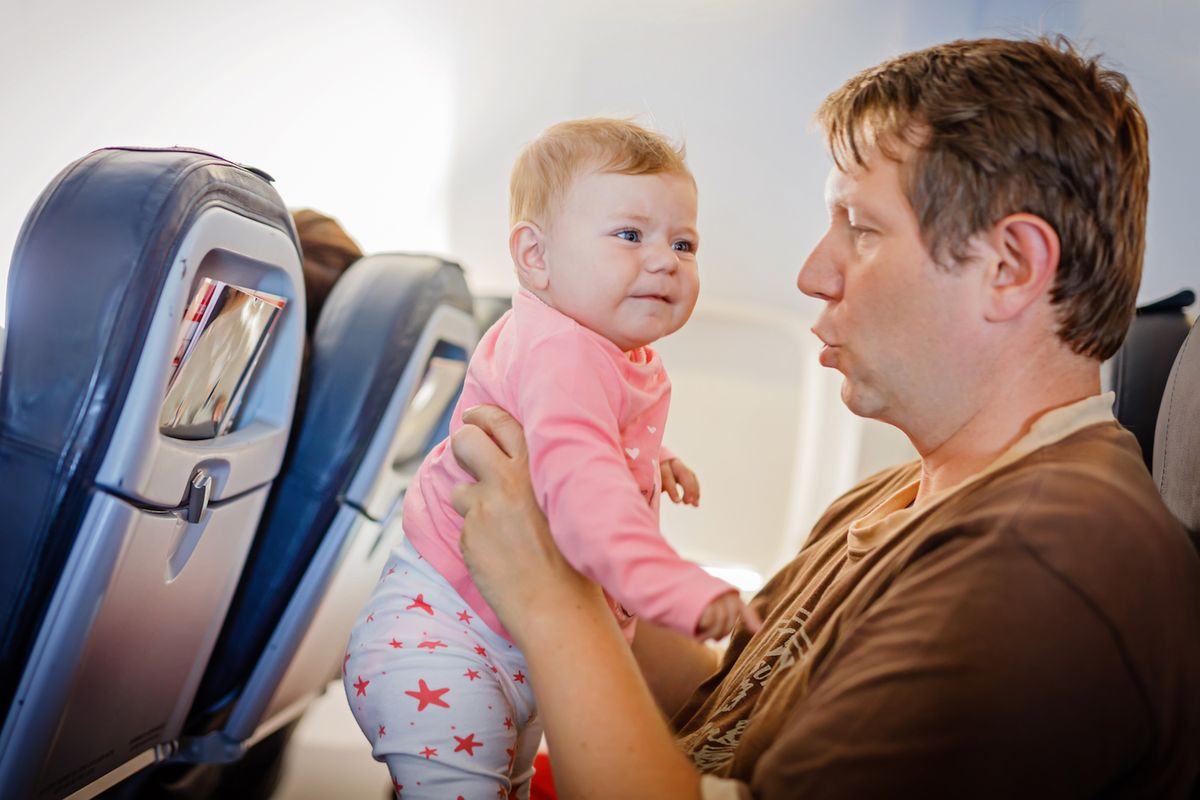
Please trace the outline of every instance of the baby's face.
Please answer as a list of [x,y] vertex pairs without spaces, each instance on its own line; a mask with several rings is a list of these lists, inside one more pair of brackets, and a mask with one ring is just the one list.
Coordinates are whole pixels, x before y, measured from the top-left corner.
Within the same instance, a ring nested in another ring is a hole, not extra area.
[[544,232],[545,256],[550,278],[543,298],[551,305],[627,351],[646,345],[682,327],[695,306],[699,287],[696,252],[698,248],[696,190],[688,178],[669,174],[627,175],[608,172],[591,172],[575,177],[562,204]]

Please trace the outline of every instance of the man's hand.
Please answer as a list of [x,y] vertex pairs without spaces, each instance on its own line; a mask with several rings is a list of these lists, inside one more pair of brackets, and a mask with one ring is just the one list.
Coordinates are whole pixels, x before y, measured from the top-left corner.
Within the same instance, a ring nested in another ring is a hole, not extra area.
[[683,503],[694,506],[698,506],[700,495],[700,489],[697,475],[680,459],[676,457],[660,463],[660,469],[662,481],[662,490],[675,503]]
[[597,592],[596,587],[577,573],[561,554],[551,536],[547,520],[537,504],[530,479],[526,444],[520,423],[496,406],[478,406],[463,413],[464,426],[454,434],[451,444],[456,460],[478,483],[457,485],[452,494],[453,507],[465,518],[459,547],[477,587],[514,637],[520,636],[516,629],[530,609],[547,603],[546,595],[561,589]]

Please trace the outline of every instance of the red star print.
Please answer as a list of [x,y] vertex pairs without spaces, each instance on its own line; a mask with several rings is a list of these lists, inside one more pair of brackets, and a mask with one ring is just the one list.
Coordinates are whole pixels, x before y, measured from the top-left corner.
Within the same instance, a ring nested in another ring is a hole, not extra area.
[[430,641],[423,641],[417,645],[418,649],[423,649],[435,650],[440,647],[445,648],[449,647],[445,643],[439,640],[432,640]]
[[420,752],[420,755],[425,756],[427,760],[432,757],[437,756],[437,748],[431,748],[427,746],[425,749]]
[[498,675],[498,669],[496,666],[492,665],[491,664],[490,668],[493,673],[497,673]]
[[474,748],[483,746],[483,743],[475,741],[475,733],[471,733],[466,737],[452,736],[458,743],[453,752],[467,751],[469,756],[473,757],[474,753]]
[[527,722],[532,722],[536,717],[536,713],[531,711],[527,718]]
[[423,711],[428,705],[432,704],[446,708],[450,708],[449,704],[441,699],[441,696],[449,692],[449,688],[433,689],[429,687],[424,679],[419,679],[419,689],[416,691],[405,691],[405,694],[418,700],[419,704],[418,711]]
[[486,658],[487,653],[485,648],[481,646],[475,646],[475,652],[481,656]]
[[394,567],[393,568],[389,568],[386,574],[389,576],[395,573],[396,571]]
[[374,620],[374,615],[372,611],[371,613],[369,613],[366,619],[367,622],[373,622]]
[[389,644],[393,649],[399,649],[403,647],[403,643],[398,641],[394,637]]
[[398,798],[403,789],[403,785],[398,783],[397,779],[393,776],[392,781],[395,792]]
[[356,696],[366,696],[366,688],[370,682],[369,680],[364,680],[358,675],[358,681],[354,684],[353,684],[356,690]]
[[507,793],[503,787],[500,787],[497,792],[497,796],[501,798],[507,798]]
[[506,729],[511,730],[513,727],[513,723],[510,718],[506,717],[503,723]]
[[505,748],[505,752],[509,755],[509,760],[508,764],[510,771],[515,761],[515,748]]
[[480,673],[474,670],[468,669],[464,674],[470,681],[474,681],[480,677]]
[[432,607],[423,600],[423,593],[417,595],[412,604],[406,607],[406,610],[410,610],[415,608],[419,608],[432,616],[434,613]]
[[519,683],[525,683],[525,677],[523,672],[519,671],[513,675],[514,680]]
[[386,733],[386,729],[384,725],[380,725],[378,729],[378,736],[383,737]]
[[467,610],[463,610],[457,614],[459,620],[469,625],[471,623],[472,617]]
[[350,653],[346,652],[343,663],[343,677],[346,673],[346,666],[350,658]]

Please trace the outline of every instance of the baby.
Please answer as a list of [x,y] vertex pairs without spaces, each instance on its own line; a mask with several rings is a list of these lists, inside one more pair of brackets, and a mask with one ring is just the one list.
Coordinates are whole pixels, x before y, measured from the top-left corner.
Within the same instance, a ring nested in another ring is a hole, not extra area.
[[[746,611],[735,589],[679,557],[659,534],[659,492],[666,491],[673,501],[697,505],[700,487],[693,472],[662,446],[671,386],[658,355],[648,346],[686,323],[698,297],[697,189],[681,153],[659,135],[625,120],[587,119],[553,125],[522,152],[512,173],[510,251],[521,287],[510,310],[481,338],[472,358],[450,432],[461,426],[460,410],[481,404],[497,404],[523,422],[532,481],[557,543],[573,566],[603,587],[629,639],[633,638],[633,613],[696,638],[723,638]],[[429,453],[405,496],[403,515],[405,541],[396,548],[351,637],[343,673],[348,700],[378,759],[387,762],[398,796],[528,797],[533,760],[542,734],[523,658],[469,577],[458,548],[462,522],[449,501],[455,484],[470,480],[444,440]]]

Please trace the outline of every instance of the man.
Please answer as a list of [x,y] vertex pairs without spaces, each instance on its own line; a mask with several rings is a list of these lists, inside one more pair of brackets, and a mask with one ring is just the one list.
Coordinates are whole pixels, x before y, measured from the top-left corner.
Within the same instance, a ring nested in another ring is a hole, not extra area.
[[[799,272],[798,288],[826,303],[813,331],[825,343],[820,362],[843,373],[842,398],[853,412],[890,422],[908,434],[921,460],[875,475],[833,503],[800,553],[752,601],[765,623],[756,635],[737,629],[719,664],[699,648],[645,625],[634,643],[644,683],[595,590],[559,554],[529,490],[520,428],[498,409],[472,409],[454,445],[459,461],[482,480],[459,489],[455,505],[466,516],[462,547],[477,584],[527,655],[560,787],[571,797],[1050,796],[1188,796],[1200,772],[1200,561],[1144,470],[1135,439],[1112,420],[1111,397],[1099,395],[1099,364],[1117,349],[1131,320],[1142,262],[1148,177],[1146,125],[1123,77],[1079,56],[1067,42],[983,40],[948,44],[897,58],[859,74],[827,99],[818,112],[836,164],[825,187],[831,224]],[[673,718],[670,731],[657,715],[651,693]]]

